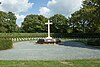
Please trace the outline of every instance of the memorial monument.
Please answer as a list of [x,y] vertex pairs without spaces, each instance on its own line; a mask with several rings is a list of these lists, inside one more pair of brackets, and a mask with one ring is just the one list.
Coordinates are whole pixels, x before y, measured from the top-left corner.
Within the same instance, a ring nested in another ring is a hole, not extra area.
[[58,44],[61,43],[61,40],[52,38],[50,35],[50,24],[53,24],[49,22],[51,21],[49,20],[48,19],[48,23],[44,23],[48,25],[48,37],[47,37],[43,39],[40,39],[36,42],[39,44],[47,44],[54,43]]

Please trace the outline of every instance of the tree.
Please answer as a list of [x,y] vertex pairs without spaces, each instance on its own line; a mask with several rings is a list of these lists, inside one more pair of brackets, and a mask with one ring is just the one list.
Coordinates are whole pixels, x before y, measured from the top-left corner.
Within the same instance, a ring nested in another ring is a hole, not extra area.
[[16,19],[17,19],[15,15],[16,14],[11,13],[13,12],[8,12],[8,18],[7,23],[8,21],[7,25],[8,31],[6,32],[12,33],[13,32],[17,32],[17,29],[18,27],[16,23]]
[[80,32],[79,30],[80,28],[79,29],[80,25],[79,22],[80,14],[78,12],[78,11],[74,13],[71,15],[71,19],[70,17],[68,21],[69,21],[69,24],[71,28],[73,33]]
[[5,13],[7,12],[0,11],[0,32],[2,33],[6,33],[4,32],[9,33],[16,32],[17,25],[16,22],[16,16],[11,12]]
[[83,32],[84,33],[90,32],[94,33],[92,32],[97,32],[98,31],[99,33],[100,27],[100,18],[99,20],[100,14],[100,10],[99,12],[100,8],[99,10],[100,6],[99,0],[86,0],[84,1],[83,2],[83,6],[80,10],[75,12],[76,13],[73,13],[71,18],[69,19],[73,22],[70,22],[74,24],[74,27],[76,27],[78,31]]
[[51,26],[51,32],[54,33],[67,33],[68,27],[69,29],[68,24],[68,19],[64,16],[60,14],[57,14],[55,15],[51,17],[50,16],[50,20],[51,20],[53,24]]
[[23,32],[34,33],[39,32],[37,33],[44,32],[45,32],[45,22],[47,22],[47,18],[43,17],[45,16],[39,15],[34,15],[30,14],[32,15],[27,15],[24,19],[24,23],[23,21],[21,28],[22,26],[22,30]]
[[100,15],[99,17],[100,13],[98,13],[98,7],[100,7],[97,3],[99,1],[97,0],[90,0],[86,1],[87,0],[83,1],[83,6],[82,10],[84,11],[84,14],[82,15],[86,16],[86,20],[87,20],[89,24],[88,27],[90,28],[89,32],[96,32],[97,31],[99,26],[100,26],[100,22],[99,24],[100,20],[99,19]]
[[77,12],[73,13],[71,19],[70,17],[71,23],[70,22],[71,25],[74,33],[75,32],[76,33],[77,32],[81,32],[85,33],[90,29],[91,25],[90,19],[91,20],[92,19],[89,15],[89,13],[85,11],[84,13],[84,9],[79,10],[81,11],[75,11]]
[[2,11],[0,11],[0,32],[7,32],[7,28],[5,28],[5,27],[7,23],[7,13],[6,13]]

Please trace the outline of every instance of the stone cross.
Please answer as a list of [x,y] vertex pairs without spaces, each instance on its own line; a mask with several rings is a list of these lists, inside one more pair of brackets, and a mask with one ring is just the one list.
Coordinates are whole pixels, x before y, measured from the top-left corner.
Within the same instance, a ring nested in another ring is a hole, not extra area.
[[47,24],[48,24],[48,35],[47,39],[52,39],[52,37],[50,37],[50,24],[51,24],[53,23],[50,23],[50,20],[48,20],[48,23],[44,23]]

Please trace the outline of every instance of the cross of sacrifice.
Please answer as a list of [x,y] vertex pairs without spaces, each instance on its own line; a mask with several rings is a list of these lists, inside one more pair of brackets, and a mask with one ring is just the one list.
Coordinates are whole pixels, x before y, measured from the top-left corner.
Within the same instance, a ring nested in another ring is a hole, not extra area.
[[48,20],[48,23],[44,23],[47,24],[48,24],[48,35],[47,39],[52,39],[52,37],[50,37],[50,24],[51,24],[53,23],[50,23],[50,20]]

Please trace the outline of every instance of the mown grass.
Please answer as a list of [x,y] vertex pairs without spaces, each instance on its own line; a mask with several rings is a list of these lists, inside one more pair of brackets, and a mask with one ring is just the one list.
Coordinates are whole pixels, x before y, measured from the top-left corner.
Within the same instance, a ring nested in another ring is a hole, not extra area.
[[60,60],[52,61],[48,61],[44,60],[46,61],[34,60],[24,60],[26,61],[22,60],[18,60],[20,61],[14,60],[10,61],[12,60],[0,60],[0,67],[100,67],[100,59],[93,59],[91,60]]

